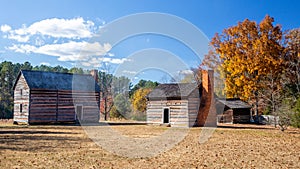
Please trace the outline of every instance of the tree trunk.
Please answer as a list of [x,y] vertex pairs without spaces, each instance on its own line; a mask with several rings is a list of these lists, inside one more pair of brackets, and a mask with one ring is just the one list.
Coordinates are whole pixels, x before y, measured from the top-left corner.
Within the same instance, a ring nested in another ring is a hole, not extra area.
[[104,100],[104,120],[107,121],[107,97],[105,97]]

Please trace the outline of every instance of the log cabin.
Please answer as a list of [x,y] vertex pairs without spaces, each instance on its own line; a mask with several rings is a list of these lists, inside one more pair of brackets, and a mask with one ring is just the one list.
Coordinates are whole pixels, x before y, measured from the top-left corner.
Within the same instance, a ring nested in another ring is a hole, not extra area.
[[250,123],[250,121],[252,114],[251,110],[252,106],[247,103],[243,101],[238,98],[233,98],[229,99],[217,99],[216,101],[216,105],[218,117],[218,122],[221,123],[228,123],[232,124],[241,123]]
[[65,73],[61,73],[37,71],[21,70],[17,77],[16,81],[13,88],[14,92],[14,123],[18,124],[21,123],[31,124],[38,123],[50,123],[73,122],[98,122],[100,114],[99,112],[100,92],[100,88],[97,82],[97,71],[93,70],[90,75],[85,75]]
[[207,70],[209,71],[202,70],[202,81],[200,85],[198,85],[195,83],[183,83],[161,84],[151,91],[147,96],[147,108],[146,112],[148,124],[166,124],[171,126],[182,127],[207,126],[216,126],[216,113],[214,101],[213,78],[213,70]]

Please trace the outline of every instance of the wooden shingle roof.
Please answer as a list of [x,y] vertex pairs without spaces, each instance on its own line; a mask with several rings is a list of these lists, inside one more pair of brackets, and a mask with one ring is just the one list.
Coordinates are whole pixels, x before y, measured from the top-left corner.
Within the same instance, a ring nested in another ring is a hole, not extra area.
[[149,99],[179,99],[188,97],[194,90],[198,90],[198,87],[196,83],[173,83],[169,84],[161,84],[159,85],[148,94],[147,97]]
[[217,99],[217,101],[230,108],[231,109],[247,108],[252,108],[250,107],[252,106],[247,103],[239,99],[235,98],[231,99]]
[[39,71],[21,70],[19,74],[17,80],[15,84],[16,84],[21,75],[23,75],[30,89],[34,89],[53,90],[69,90],[78,91],[93,91],[100,92],[100,88],[99,86],[91,75],[85,75],[77,74],[65,73],[49,72]]

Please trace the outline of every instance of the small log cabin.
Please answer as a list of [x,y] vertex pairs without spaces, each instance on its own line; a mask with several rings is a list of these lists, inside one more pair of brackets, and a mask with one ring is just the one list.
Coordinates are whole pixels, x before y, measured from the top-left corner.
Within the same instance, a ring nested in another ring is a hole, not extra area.
[[14,90],[14,123],[25,123],[29,124],[38,123],[48,123],[71,122],[98,122],[100,114],[99,113],[100,88],[96,82],[97,76],[97,70],[92,71],[92,75],[84,75],[65,73],[60,73],[37,71],[22,70],[18,75],[13,88]]
[[216,115],[214,103],[213,84],[213,71],[209,70],[210,71],[202,71],[202,82],[200,86],[195,83],[186,83],[160,84],[152,91],[147,95],[147,123],[152,124],[167,124],[173,126],[182,127],[205,126],[216,126]]
[[216,104],[216,105],[218,112],[217,111],[218,117],[218,122],[221,123],[234,123],[232,124],[239,123],[250,123],[251,114],[251,110],[252,106],[241,100],[237,98],[232,98],[234,99],[217,99]]

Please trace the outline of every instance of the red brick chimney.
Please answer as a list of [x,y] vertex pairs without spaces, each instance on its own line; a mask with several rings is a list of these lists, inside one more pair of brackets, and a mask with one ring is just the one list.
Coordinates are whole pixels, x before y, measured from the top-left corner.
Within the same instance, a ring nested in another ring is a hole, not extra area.
[[92,69],[94,70],[91,70],[90,74],[92,75],[96,82],[97,84],[98,82],[98,71],[96,69]]
[[201,96],[200,107],[198,112],[197,121],[197,126],[215,127],[217,125],[216,122],[216,111],[215,107],[214,90],[214,71],[212,70],[202,70],[202,92]]

